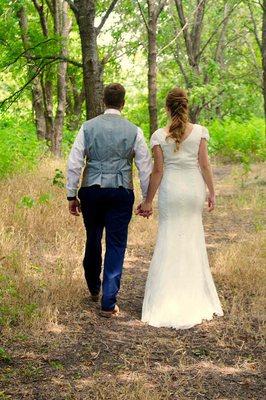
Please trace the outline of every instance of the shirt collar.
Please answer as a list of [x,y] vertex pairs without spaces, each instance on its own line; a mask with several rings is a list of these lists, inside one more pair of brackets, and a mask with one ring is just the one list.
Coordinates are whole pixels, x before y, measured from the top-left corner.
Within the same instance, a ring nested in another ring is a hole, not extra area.
[[104,111],[104,114],[112,114],[121,115],[121,113],[118,109],[108,108]]

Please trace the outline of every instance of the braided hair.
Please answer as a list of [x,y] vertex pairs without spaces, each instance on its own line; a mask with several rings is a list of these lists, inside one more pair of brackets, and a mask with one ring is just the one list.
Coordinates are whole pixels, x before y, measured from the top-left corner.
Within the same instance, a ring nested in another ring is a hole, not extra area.
[[184,89],[176,87],[169,92],[166,98],[166,108],[169,110],[171,118],[171,123],[169,129],[169,133],[168,138],[172,138],[176,144],[176,151],[179,149],[182,137],[185,133],[186,125],[189,120],[188,109],[188,99],[186,91]]

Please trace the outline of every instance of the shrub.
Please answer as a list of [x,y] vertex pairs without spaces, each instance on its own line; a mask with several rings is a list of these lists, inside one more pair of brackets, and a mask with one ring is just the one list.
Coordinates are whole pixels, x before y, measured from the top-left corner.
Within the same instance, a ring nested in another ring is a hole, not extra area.
[[265,133],[264,119],[254,117],[247,121],[238,121],[230,119],[226,119],[222,121],[218,120],[214,120],[210,125],[207,121],[204,125],[208,127],[211,137],[209,145],[210,153],[226,161],[246,163],[246,160],[255,161],[261,161],[266,159],[265,142]]
[[14,118],[10,118],[0,122],[0,178],[4,177],[11,173],[28,169],[32,169],[37,163],[40,156],[44,153],[46,148],[45,144],[37,140],[34,124],[27,121],[15,121]]

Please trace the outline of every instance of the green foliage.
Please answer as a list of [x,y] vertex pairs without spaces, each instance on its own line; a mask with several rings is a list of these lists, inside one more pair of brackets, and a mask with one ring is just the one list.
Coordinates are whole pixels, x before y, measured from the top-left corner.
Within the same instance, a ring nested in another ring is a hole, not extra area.
[[46,148],[45,144],[37,140],[34,124],[27,121],[20,120],[16,120],[10,117],[4,121],[0,121],[0,178],[4,177],[11,173],[31,169],[37,164],[40,156],[45,152]]
[[38,202],[40,204],[48,204],[52,198],[52,197],[51,193],[45,193],[43,194],[39,197]]
[[24,196],[20,199],[19,206],[21,206],[27,208],[31,208],[38,205],[44,205],[49,203],[52,197],[51,193],[42,193],[39,198],[36,201],[33,197],[29,196]]
[[28,196],[23,196],[21,199],[20,204],[25,207],[27,208],[31,208],[35,205],[35,201],[32,197]]
[[211,124],[205,121],[205,125],[208,127],[211,137],[209,148],[211,153],[226,161],[240,162],[243,166],[244,170],[248,172],[250,161],[261,161],[266,159],[265,142],[265,129],[264,120],[256,117],[254,117],[247,121],[239,121],[227,118],[222,121],[216,119]]
[[53,185],[58,187],[60,188],[64,188],[65,186],[64,179],[64,175],[62,171],[58,169],[55,170],[55,175],[54,175],[52,183]]
[[11,357],[3,347],[0,347],[0,361],[4,362],[5,363],[10,363],[11,361]]
[[[165,98],[168,91],[174,86],[184,87],[188,90],[191,110],[199,108],[198,121],[209,127],[211,135],[210,152],[226,161],[242,162],[244,178],[248,173],[250,161],[265,159],[263,115],[263,99],[261,95],[261,52],[254,35],[254,31],[250,22],[250,10],[245,2],[240,2],[230,15],[226,26],[222,24],[225,14],[225,1],[218,0],[206,9],[201,34],[201,51],[197,58],[198,68],[194,68],[189,60],[187,48],[180,27],[178,15],[174,2],[167,3],[159,17],[157,30],[158,64],[157,84],[158,88],[158,125],[162,126],[166,124]],[[147,86],[147,31],[136,2],[131,0],[118,3],[98,37],[98,49],[99,57],[103,62],[103,82],[120,81],[125,85],[127,92],[124,115],[141,128],[149,141],[148,93]],[[49,33],[48,37],[44,37],[38,13],[31,0],[12,2],[0,2],[0,15],[2,22],[0,29],[0,75],[2,79],[0,90],[0,100],[7,98],[21,88],[33,75],[36,68],[29,68],[23,53],[23,46],[17,12],[23,4],[28,20],[28,35],[31,48],[30,52],[36,59],[31,66],[40,67],[49,62],[43,71],[43,77],[49,76],[52,86],[51,94],[54,101],[54,112],[56,107],[56,87],[57,63],[50,64],[49,60],[58,55],[62,44],[62,38],[53,32],[53,17],[46,2],[43,5]],[[41,155],[47,151],[46,145],[37,140],[32,113],[31,85],[28,85],[14,104],[8,102],[10,108],[0,123],[0,178],[35,167]],[[82,90],[83,80],[82,69],[68,62],[67,71],[67,106],[62,151],[66,156],[77,133],[68,129],[76,127],[74,123],[80,121],[79,126],[85,118],[85,104],[80,114],[74,112],[75,99]],[[68,50],[69,58],[80,63],[82,61],[80,36],[78,27],[73,17],[73,25],[68,40]],[[27,196],[21,199],[21,206],[29,208],[49,202],[49,193],[39,200],[33,199]],[[195,6],[195,0],[185,0],[182,4],[191,29]],[[253,3],[252,7],[254,19],[260,38],[262,13],[259,4]],[[96,1],[96,16],[100,19],[109,4],[108,0]],[[60,188],[64,188],[64,177],[62,171],[56,170],[52,184]],[[147,21],[148,17],[147,1],[140,0],[140,4]],[[234,0],[229,0],[226,7],[228,11],[236,5]],[[74,16],[69,9],[69,16]],[[236,25],[238,29],[237,35],[235,29]]]

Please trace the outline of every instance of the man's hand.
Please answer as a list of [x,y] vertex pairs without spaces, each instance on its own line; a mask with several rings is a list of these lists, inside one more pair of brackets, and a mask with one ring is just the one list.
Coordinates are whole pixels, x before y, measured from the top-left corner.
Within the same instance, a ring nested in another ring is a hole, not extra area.
[[136,215],[139,215],[145,218],[149,218],[152,215],[153,211],[152,207],[152,203],[149,203],[145,201],[138,206],[135,212]]
[[70,214],[75,216],[79,216],[81,211],[80,206],[80,201],[77,199],[73,199],[75,200],[69,200],[69,210]]

